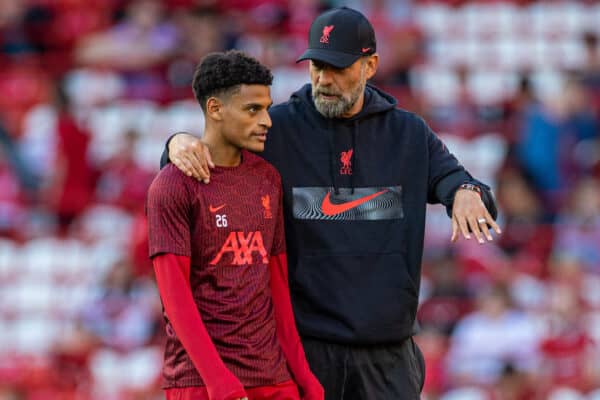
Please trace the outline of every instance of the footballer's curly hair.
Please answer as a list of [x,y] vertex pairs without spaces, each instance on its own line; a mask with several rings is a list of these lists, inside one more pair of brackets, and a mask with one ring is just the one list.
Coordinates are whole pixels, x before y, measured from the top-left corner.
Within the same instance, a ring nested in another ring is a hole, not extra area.
[[215,52],[207,54],[201,61],[196,68],[192,84],[195,97],[204,111],[206,111],[206,103],[209,98],[215,96],[227,96],[237,92],[242,84],[258,84],[268,86],[272,84],[273,77],[269,69],[253,58],[240,51],[234,50],[230,50],[226,52]]

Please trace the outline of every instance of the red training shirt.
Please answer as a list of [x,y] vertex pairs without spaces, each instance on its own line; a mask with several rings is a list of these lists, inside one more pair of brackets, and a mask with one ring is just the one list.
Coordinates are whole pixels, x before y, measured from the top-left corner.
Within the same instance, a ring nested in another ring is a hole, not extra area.
[[[271,385],[291,379],[282,350],[278,341],[269,281],[269,258],[285,252],[280,177],[274,168],[261,158],[247,151],[242,151],[242,163],[236,167],[217,167],[211,171],[211,185],[206,185],[185,175],[170,164],[160,171],[149,189],[147,207],[149,230],[149,251],[151,257],[164,253],[191,257],[190,283],[193,297],[204,324],[221,358],[229,370],[247,387]],[[176,335],[165,313],[167,324],[167,340],[163,372],[166,388],[205,385]]]

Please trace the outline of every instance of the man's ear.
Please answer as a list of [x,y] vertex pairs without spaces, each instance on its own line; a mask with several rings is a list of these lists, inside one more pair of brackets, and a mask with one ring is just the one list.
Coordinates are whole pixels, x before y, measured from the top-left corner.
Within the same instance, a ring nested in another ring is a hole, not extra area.
[[368,56],[366,63],[366,76],[367,80],[372,78],[375,74],[377,70],[379,58],[377,53],[371,54],[373,55]]
[[218,98],[214,97],[210,97],[206,103],[206,117],[216,121],[221,121],[223,118],[223,104]]

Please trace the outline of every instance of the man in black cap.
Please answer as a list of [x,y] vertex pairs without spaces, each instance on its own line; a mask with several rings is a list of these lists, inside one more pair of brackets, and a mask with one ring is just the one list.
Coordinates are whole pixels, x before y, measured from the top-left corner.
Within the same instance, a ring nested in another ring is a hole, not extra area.
[[[309,48],[297,61],[310,60],[310,83],[295,92],[287,102],[271,108],[272,126],[262,155],[278,169],[282,178],[290,288],[296,321],[310,367],[325,388],[326,399],[378,400],[418,399],[424,380],[424,360],[412,337],[417,331],[416,318],[423,246],[426,203],[443,203],[452,219],[451,241],[474,236],[480,244],[492,240],[491,229],[499,233],[493,196],[487,186],[473,178],[447,149],[420,117],[398,108],[395,98],[366,83],[377,71],[378,59],[374,30],[368,20],[360,12],[347,8],[338,8],[323,13],[314,20],[309,33]],[[163,165],[170,161],[190,176],[209,182],[211,162],[209,151],[198,139],[188,134],[176,134],[169,140],[161,161]]]

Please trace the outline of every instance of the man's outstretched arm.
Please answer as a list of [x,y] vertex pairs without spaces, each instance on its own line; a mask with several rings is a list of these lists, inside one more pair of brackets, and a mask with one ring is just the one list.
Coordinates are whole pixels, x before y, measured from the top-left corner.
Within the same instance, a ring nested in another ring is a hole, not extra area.
[[452,229],[451,242],[457,241],[461,235],[467,240],[471,239],[471,232],[475,237],[481,245],[487,241],[492,241],[491,228],[499,235],[502,231],[495,221],[497,217],[497,209],[494,197],[489,187],[473,178],[464,168],[436,135],[424,124],[425,130],[428,139],[429,155],[429,186],[428,201],[432,203],[441,203],[446,206],[448,214],[452,219]]
[[197,137],[187,132],[179,132],[172,135],[167,141],[161,157],[160,165],[161,169],[170,162],[187,175],[193,177],[206,183],[209,183],[210,177],[210,168],[214,168],[214,164],[211,157],[208,147]]

